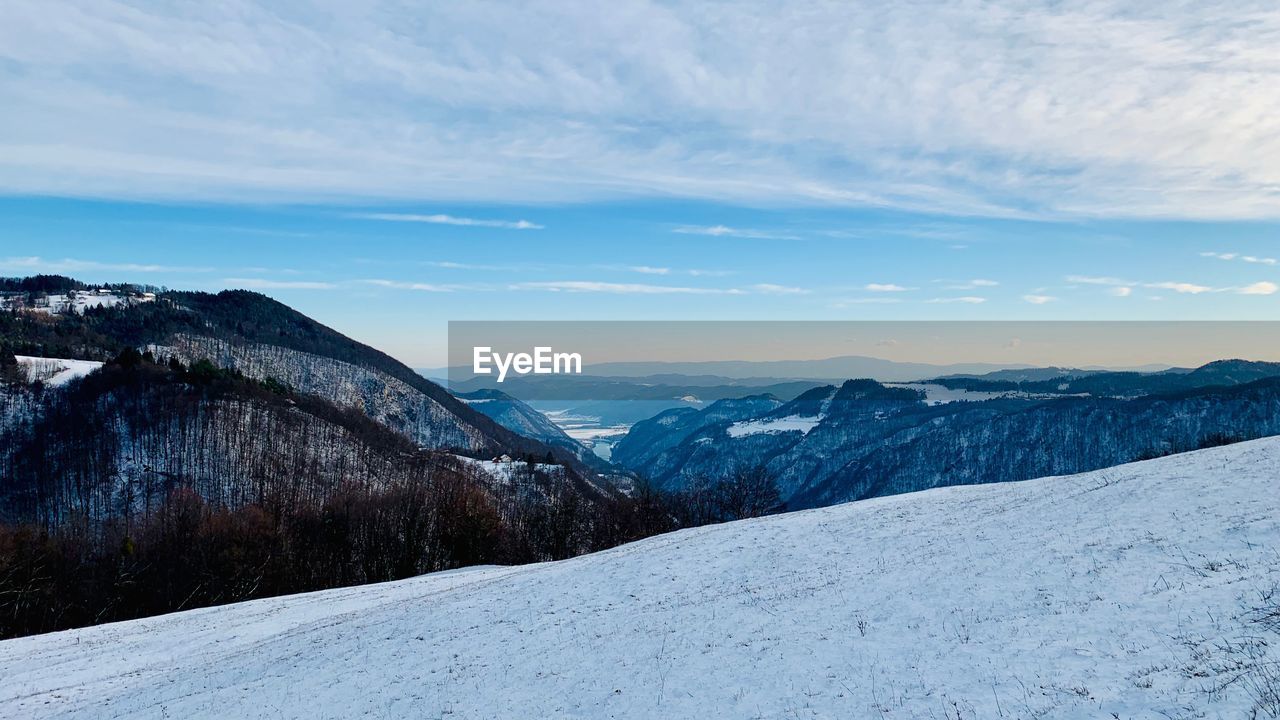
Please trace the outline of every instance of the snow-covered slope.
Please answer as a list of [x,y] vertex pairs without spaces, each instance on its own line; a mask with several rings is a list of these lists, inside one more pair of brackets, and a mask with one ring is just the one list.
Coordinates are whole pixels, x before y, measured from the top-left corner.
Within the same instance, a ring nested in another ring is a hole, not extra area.
[[101,367],[103,363],[98,361],[20,356],[14,356],[18,364],[24,368],[28,382],[41,381],[48,387],[60,387],[75,379],[83,377]]
[[1072,476],[998,485],[953,487],[681,532],[562,562],[514,568],[477,569],[386,584],[260,601],[0,643],[0,717],[172,718],[508,717],[650,718],[655,717],[1059,718],[1248,717],[1265,674],[1255,668],[1280,656],[1280,640],[1253,609],[1280,601],[1280,439],[1266,439]]
[[145,348],[161,361],[176,358],[188,364],[202,358],[210,359],[220,367],[233,368],[255,379],[273,378],[304,392],[321,396],[340,406],[357,408],[373,419],[409,437],[421,445],[434,448],[451,447],[479,450],[485,446],[487,439],[482,430],[464,422],[438,401],[405,382],[378,370],[322,356],[267,344],[231,342],[210,337],[176,334],[167,345],[150,344]]

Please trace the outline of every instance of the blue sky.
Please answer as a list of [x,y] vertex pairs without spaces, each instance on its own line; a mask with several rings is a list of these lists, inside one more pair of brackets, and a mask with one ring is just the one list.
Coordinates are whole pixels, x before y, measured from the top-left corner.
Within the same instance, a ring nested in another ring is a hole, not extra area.
[[136,281],[193,289],[256,288],[419,367],[440,364],[449,319],[1276,319],[1280,301],[1280,71],[1272,50],[1280,41],[1280,13],[1267,2],[1135,8],[1104,2],[1074,8],[1055,3],[670,3],[624,0],[599,8],[493,2],[409,8],[397,3],[44,3],[8,2],[0,42],[0,273],[62,272],[89,280]]
[[345,332],[420,366],[436,365],[447,320],[515,319],[1276,319],[1276,297],[1275,226],[1265,222],[1039,221],[964,218],[849,209],[762,209],[701,202],[644,202],[525,206],[453,206],[436,204],[393,207],[182,205],[10,197],[0,202],[2,215],[0,273],[62,272],[91,281],[132,281],[192,289],[250,288],[265,292]]

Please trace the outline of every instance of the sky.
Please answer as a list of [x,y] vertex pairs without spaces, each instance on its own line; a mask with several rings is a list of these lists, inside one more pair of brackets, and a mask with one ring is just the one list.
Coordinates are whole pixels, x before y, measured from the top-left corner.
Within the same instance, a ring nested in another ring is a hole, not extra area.
[[1270,3],[1165,3],[1138,9],[1111,2],[895,3],[440,3],[424,7],[392,2],[3,2],[0,51],[0,275],[59,272],[90,281],[129,281],[201,290],[257,289],[419,368],[441,365],[448,320],[1280,319],[1280,10]]

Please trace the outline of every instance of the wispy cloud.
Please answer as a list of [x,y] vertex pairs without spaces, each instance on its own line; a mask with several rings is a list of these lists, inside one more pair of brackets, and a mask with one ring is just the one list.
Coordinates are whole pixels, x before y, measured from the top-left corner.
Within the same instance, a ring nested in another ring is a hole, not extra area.
[[861,289],[871,292],[905,292],[915,289],[891,283],[868,283]]
[[986,298],[978,296],[959,296],[955,297],[938,297],[925,301],[931,304],[950,304],[954,303],[965,304],[981,304],[987,302]]
[[1056,297],[1039,294],[1027,294],[1022,296],[1023,300],[1031,304],[1040,305],[1049,303],[1058,299]]
[[610,270],[622,270],[647,275],[668,276],[679,275],[693,277],[722,277],[735,274],[731,271],[726,270],[704,269],[694,268],[690,269],[674,268],[665,266],[635,265],[621,267],[612,265],[601,265],[600,268]]
[[1280,261],[1272,257],[1262,257],[1231,252],[1213,252],[1209,251],[1200,253],[1201,256],[1214,258],[1226,261],[1238,260],[1247,263],[1269,265],[1273,266],[1278,264]]
[[224,278],[223,282],[231,287],[246,289],[294,289],[317,290],[331,290],[336,289],[340,286],[335,283],[315,281],[304,281],[280,280],[265,278]]
[[1195,295],[1215,291],[1212,287],[1189,282],[1163,281],[1162,282],[1144,283],[1143,287],[1147,288],[1169,290],[1182,294],[1191,294]]
[[1139,283],[1115,277],[1105,276],[1095,276],[1067,275],[1066,281],[1072,283],[1109,286],[1126,286],[1130,287],[1138,285]]
[[973,279],[966,281],[944,280],[936,280],[937,283],[949,283],[943,288],[950,290],[971,290],[981,288],[987,288],[999,286],[999,282],[987,279]]
[[121,263],[67,258],[59,259],[46,259],[35,255],[25,257],[10,257],[0,259],[0,271],[21,273],[28,272],[68,273],[85,272],[156,273],[203,273],[212,272],[215,268],[200,266],[177,266],[141,263]]
[[354,218],[379,221],[436,224],[469,227],[495,228],[517,230],[536,230],[545,229],[543,225],[538,224],[522,219],[513,221],[507,220],[481,219],[455,216],[444,214],[429,214],[377,213],[357,213],[350,216]]
[[[467,3],[391,4],[374,13],[333,13],[329,2],[305,12],[282,13],[265,0],[209,5],[198,19],[172,3],[41,3],[29,0],[7,15],[0,39],[6,73],[6,130],[0,153],[0,189],[7,193],[198,199],[331,199],[339,197],[472,202],[589,201],[604,198],[673,197],[735,202],[794,202],[903,208],[960,214],[1203,217],[1276,217],[1275,168],[1280,165],[1280,116],[1266,87],[1280,16],[1257,5],[1229,14],[1208,3],[1172,3],[1150,12],[1113,1],[931,4],[926,25],[913,3],[636,4],[627,12],[603,15],[581,4],[495,2],[479,15]],[[157,87],[200,87],[203,103]],[[894,42],[867,42],[865,27]],[[636,52],[635,38],[651,39],[644,52]]]
[[362,284],[391,289],[407,290],[427,292],[453,292],[456,288],[456,286],[417,282],[405,281],[398,281],[383,279],[365,279],[357,282]]
[[477,264],[448,261],[425,261],[423,265],[445,269],[450,269],[472,271],[484,271],[493,272],[512,271],[518,268],[512,265],[499,265]]
[[514,283],[507,286],[513,290],[537,290],[561,292],[662,295],[667,294],[717,295],[801,295],[810,293],[809,289],[770,283],[759,283],[744,287],[726,288],[719,288],[639,283],[625,283],[573,280],[575,281],[535,281]]
[[1199,295],[1213,293],[1233,293],[1249,295],[1268,295],[1276,292],[1277,284],[1267,281],[1262,281],[1243,286],[1215,287],[1199,283],[1179,281],[1139,282],[1114,277],[1069,275],[1065,279],[1071,283],[1109,286],[1109,294],[1119,297],[1129,297],[1135,288],[1140,288],[1171,291],[1180,294]]
[[798,235],[777,232],[742,228],[735,228],[722,225],[705,226],[689,225],[675,227],[672,231],[679,234],[702,235],[716,237],[723,237],[753,239],[784,240],[796,240],[800,239]]
[[729,289],[659,285],[636,283],[620,283],[596,281],[539,281],[515,283],[508,286],[511,290],[537,290],[555,292],[659,295],[666,294],[727,295],[739,295],[746,294],[744,290],[733,288]]
[[1265,281],[1261,281],[1245,286],[1236,289],[1236,293],[1248,295],[1271,295],[1276,293],[1280,288],[1276,283]]
[[804,288],[779,285],[768,283],[761,283],[750,286],[753,291],[761,294],[778,295],[791,295],[808,294],[810,291]]
[[838,300],[829,307],[840,309],[850,306],[872,304],[898,304],[902,302],[901,298],[889,297],[861,297],[857,298],[847,298]]

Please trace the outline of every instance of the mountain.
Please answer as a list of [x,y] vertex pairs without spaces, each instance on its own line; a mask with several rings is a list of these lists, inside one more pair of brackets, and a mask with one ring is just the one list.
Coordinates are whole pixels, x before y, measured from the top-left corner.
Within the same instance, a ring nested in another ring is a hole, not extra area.
[[771,378],[793,380],[829,380],[835,378],[861,377],[874,378],[883,382],[905,382],[951,374],[966,373],[979,374],[1002,369],[1030,367],[1024,364],[969,363],[937,364],[892,361],[873,357],[851,355],[812,360],[658,362],[613,362],[592,364],[589,370],[592,375],[637,376],[668,374],[691,375],[711,375],[732,378]]
[[457,397],[472,408],[482,413],[504,427],[524,437],[535,439],[550,447],[564,450],[570,453],[585,465],[604,474],[617,473],[616,469],[608,462],[600,458],[589,448],[567,434],[544,414],[508,394],[497,390],[487,389],[464,393],[454,393]]
[[441,573],[391,583],[265,600],[0,642],[0,716],[29,718],[170,717],[194,718],[437,717],[741,718],[746,717],[1014,718],[1273,717],[1280,707],[1273,691],[1280,652],[1276,549],[1280,544],[1280,439],[1266,439],[1077,475],[1006,484],[947,488],[683,531],[561,562]]
[[239,292],[205,294],[52,284],[63,291],[1,290],[7,310],[0,310],[0,637],[55,630],[279,594],[386,580],[476,564],[533,562],[568,557],[644,535],[625,496],[571,446],[551,445],[510,431],[401,364],[259,294]]
[[454,394],[463,402],[507,428],[525,437],[533,438],[545,442],[561,444],[580,450],[581,446],[544,415],[526,404],[500,391],[494,390],[479,390],[474,392]]
[[[500,384],[501,391],[525,401],[544,401],[581,400],[631,402],[650,401],[687,402],[706,402],[742,396],[744,390],[790,398],[823,383],[810,380],[781,381],[774,378],[753,378],[737,379],[714,376],[685,376],[668,374],[638,377],[583,375],[564,375],[509,377]],[[499,390],[499,385],[493,377],[478,377],[450,383],[448,387],[456,393],[486,389]]]
[[1052,367],[1035,368],[1027,368],[998,370],[981,374],[967,374],[959,373],[946,375],[933,379],[935,381],[963,379],[987,382],[1007,382],[1018,383],[1081,377],[1106,371],[1096,370],[1084,370],[1072,368]]
[[[169,291],[144,293],[118,288],[105,294],[118,301],[69,312],[0,312],[0,340],[15,354],[102,361],[111,359],[125,346],[147,351],[163,362],[173,358],[188,366],[202,358],[256,380],[277,382],[296,391],[321,397],[339,406],[357,409],[424,448],[455,451],[475,456],[545,457],[548,453],[580,472],[592,473],[575,454],[514,433],[386,354],[347,337],[266,296],[241,290],[210,293]],[[8,290],[8,304],[23,307],[46,303],[50,295],[28,291]],[[43,281],[41,287],[66,288],[65,292],[84,292],[82,283],[63,277],[59,282]],[[31,281],[10,281],[4,287],[31,285]]]
[[[0,432],[0,520],[58,526],[63,518],[74,515],[96,523],[153,512],[176,486],[191,488],[207,503],[230,508],[276,501],[293,504],[329,496],[342,485],[390,487],[434,462],[408,439],[353,409],[339,407],[315,396],[291,393],[201,365],[188,372],[140,361],[132,364],[112,363],[61,390],[38,393],[26,403],[23,421],[6,424]],[[6,396],[14,403],[20,391],[9,386]]]
[[[639,424],[615,448],[612,460],[668,490],[680,490],[699,479],[723,477],[744,469],[762,467],[775,478],[788,507],[810,507],[953,484],[997,482],[1096,469],[1156,455],[1280,433],[1280,376],[1234,385],[1220,384],[1264,375],[1268,367],[1215,364],[1189,373],[1165,375],[1155,386],[1174,381],[1181,388],[1175,392],[1136,394],[1150,382],[1148,377],[1116,372],[1100,384],[1118,391],[1116,396],[1074,394],[1077,382],[1089,382],[1100,376],[1050,382],[1036,381],[1013,386],[1053,389],[1056,394],[1033,394],[1023,390],[975,395],[982,400],[930,403],[928,385],[886,386],[871,380],[855,380],[810,391],[790,402],[756,414],[746,412],[723,416],[689,411]],[[1009,381],[1001,380],[982,385],[964,381],[965,388],[1003,389]]]
[[1228,359],[1212,362],[1197,368],[1173,368],[1151,373],[1104,371],[1063,371],[1058,368],[1043,369],[1035,372],[997,372],[979,376],[950,376],[929,381],[949,388],[976,391],[1017,391],[1030,394],[1055,395],[1096,395],[1126,397],[1183,391],[1201,388],[1233,386],[1280,375],[1280,363]]
[[757,416],[773,410],[784,403],[768,393],[736,399],[719,400],[701,411],[690,408],[675,408],[633,425],[625,437],[613,447],[611,459],[624,467],[644,467],[655,457],[668,450],[695,432],[709,425]]
[[26,382],[22,363],[0,365],[0,638],[72,628],[248,599],[394,579],[478,564],[535,562],[569,557],[649,534],[619,491],[560,463],[473,459],[440,450],[428,450],[360,410],[289,388],[272,377],[262,382],[202,359],[188,367],[177,361],[158,363],[130,348],[91,372],[56,386]]

